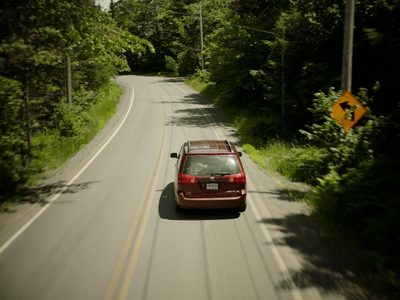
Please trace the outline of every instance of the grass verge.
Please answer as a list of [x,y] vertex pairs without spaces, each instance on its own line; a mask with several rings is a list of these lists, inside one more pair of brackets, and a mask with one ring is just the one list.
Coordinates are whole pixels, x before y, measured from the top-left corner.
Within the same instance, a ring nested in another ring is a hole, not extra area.
[[[39,177],[44,175],[50,170],[62,167],[67,161],[67,159],[73,156],[83,147],[106,125],[108,121],[114,114],[119,100],[123,93],[120,87],[116,84],[111,82],[100,88],[98,92],[92,94],[93,105],[89,106],[85,112],[87,121],[85,125],[85,131],[79,136],[73,136],[69,137],[61,136],[58,128],[50,129],[44,129],[38,132],[33,136],[32,143],[35,149],[34,154],[35,159],[33,164],[37,165],[37,170],[43,170],[39,173]],[[27,183],[30,184],[34,183],[38,176],[35,176]]]

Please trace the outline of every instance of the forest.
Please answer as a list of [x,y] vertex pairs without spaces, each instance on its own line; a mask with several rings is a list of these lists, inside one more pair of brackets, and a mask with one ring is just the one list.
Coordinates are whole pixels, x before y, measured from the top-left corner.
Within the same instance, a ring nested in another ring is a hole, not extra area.
[[[290,179],[309,184],[313,192],[300,195],[287,191],[300,200],[309,202],[315,209],[315,218],[330,228],[341,240],[350,241],[366,271],[363,280],[374,289],[395,298],[400,297],[400,204],[399,200],[400,160],[398,153],[400,137],[400,26],[400,0],[357,0],[355,4],[352,92],[368,112],[351,130],[345,130],[331,116],[331,107],[340,97],[345,0],[186,0],[112,0],[108,11],[102,10],[94,0],[3,0],[0,5],[0,201],[4,203],[16,195],[37,175],[53,167],[44,154],[45,144],[60,143],[60,148],[75,142],[75,152],[90,139],[86,133],[101,123],[90,109],[99,104],[106,95],[120,95],[108,79],[120,74],[131,73],[190,77],[192,82],[202,85],[202,93],[223,110],[235,126],[244,148],[253,156],[264,155],[269,163],[262,167],[274,169]],[[68,77],[71,73],[73,103],[68,103]],[[278,154],[269,155],[273,148],[279,148]],[[68,59],[73,70],[68,73]]]
[[[108,13],[103,11],[93,0],[58,1],[54,0],[5,0],[0,3],[0,184],[0,201],[5,202],[16,193],[37,174],[57,166],[58,160],[49,164],[48,157],[52,155],[49,151],[62,152],[68,145],[75,144],[71,147],[79,150],[95,133],[92,129],[104,126],[94,112],[95,103],[100,105],[107,111],[116,107],[107,108],[107,101],[100,101],[106,96],[114,93],[115,88],[109,80],[121,71],[130,70],[124,53],[128,51],[137,55],[154,49],[150,42],[139,38],[119,28]],[[67,77],[71,78],[70,90],[73,95],[73,103],[67,102],[68,94]],[[69,59],[70,67],[66,67]]]

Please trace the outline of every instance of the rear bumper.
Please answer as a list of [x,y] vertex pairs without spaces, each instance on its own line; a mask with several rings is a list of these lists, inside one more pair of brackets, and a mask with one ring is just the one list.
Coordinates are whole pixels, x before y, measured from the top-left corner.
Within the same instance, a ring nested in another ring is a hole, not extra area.
[[246,190],[242,190],[241,195],[236,197],[220,198],[188,198],[183,195],[183,193],[176,194],[176,202],[178,206],[184,209],[211,209],[234,208],[238,208],[244,206],[246,203]]

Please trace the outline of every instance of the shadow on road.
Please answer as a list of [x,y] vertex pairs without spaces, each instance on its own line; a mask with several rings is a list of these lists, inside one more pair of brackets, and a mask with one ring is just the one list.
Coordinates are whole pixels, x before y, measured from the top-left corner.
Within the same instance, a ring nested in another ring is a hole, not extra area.
[[174,186],[173,181],[164,188],[160,197],[158,210],[160,218],[164,219],[175,220],[211,220],[232,219],[237,219],[241,214],[234,210],[190,210],[179,212],[175,212]]
[[226,124],[222,124],[213,119],[207,117],[207,115],[215,115],[216,108],[214,107],[212,108],[208,108],[206,114],[204,113],[204,109],[196,108],[191,108],[175,110],[173,117],[169,118],[165,125],[174,126],[178,126],[202,128],[212,127],[227,126]]
[[[321,233],[310,215],[302,214],[290,214],[283,218],[265,219],[260,222],[275,226],[280,231],[284,234],[283,238],[278,240],[274,239],[274,245],[287,245],[296,251],[304,261],[301,270],[293,270],[289,271],[292,278],[297,288],[302,289],[313,287],[319,289],[323,294],[330,295],[337,294],[344,295],[346,299],[356,300],[361,299],[374,299],[367,295],[358,287],[356,278],[353,274],[352,265],[346,263],[350,259],[344,257],[345,254],[341,253],[338,249],[334,250],[328,247],[321,238]],[[287,282],[283,281],[277,287],[284,290],[290,290],[291,288]]]
[[[186,109],[180,109],[174,110],[173,116],[168,122],[167,120],[167,125],[172,125],[183,126],[187,125],[191,126],[200,125],[202,128],[205,124],[206,126],[225,125],[225,126],[230,124],[223,124],[225,120],[217,119],[219,112],[218,108],[216,106],[212,106],[201,94],[192,93],[184,96],[183,98],[177,101],[171,102],[167,102],[169,103],[193,105],[198,105],[194,108],[190,108],[188,105]],[[194,117],[197,119],[190,122],[183,122],[180,120],[189,120]],[[208,115],[213,117],[211,118],[207,118]],[[197,124],[197,121],[200,121],[200,124]],[[213,119],[213,122],[210,120]]]
[[[201,99],[199,98],[203,97],[199,94],[190,94],[183,97],[183,98],[172,101],[164,101],[166,100],[158,101],[152,101],[152,103],[161,104],[192,104],[197,105]],[[201,103],[204,104],[208,104],[209,106],[209,103]]]
[[[175,109],[172,116],[167,120],[166,125],[169,126],[191,127],[198,128],[223,128],[228,139],[236,140],[237,136],[233,126],[226,119],[217,106],[211,105],[209,101],[200,94],[196,93],[185,95],[180,101],[171,102],[176,103],[188,104],[185,108]],[[190,107],[189,104],[197,105],[194,107]]]
[[182,83],[186,80],[190,78],[188,77],[172,77],[168,78],[165,78],[155,82],[154,83],[176,83],[180,82]]
[[22,202],[38,203],[39,202],[45,204],[47,203],[46,199],[51,196],[60,193],[65,194],[69,194],[76,193],[82,190],[90,188],[94,184],[100,181],[91,181],[80,183],[75,183],[68,185],[66,181],[59,181],[54,183],[50,184],[37,185],[37,186],[26,189],[23,193],[25,197],[23,198]]

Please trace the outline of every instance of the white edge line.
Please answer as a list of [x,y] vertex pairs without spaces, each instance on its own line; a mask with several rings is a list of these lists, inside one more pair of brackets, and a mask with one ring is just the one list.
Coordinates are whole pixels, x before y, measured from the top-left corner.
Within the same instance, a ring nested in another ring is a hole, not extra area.
[[[259,223],[260,228],[267,242],[270,246],[271,251],[286,282],[290,284],[290,285],[295,288],[291,289],[293,297],[297,300],[302,300],[303,298],[299,290],[295,284],[290,274],[288,269],[281,256],[277,248],[274,243],[273,239],[267,228],[262,221],[263,219],[260,214],[250,194],[247,195],[248,199],[247,200],[249,204],[256,219]],[[267,207],[265,205],[265,209],[267,213],[267,218],[272,218],[272,217]],[[248,177],[248,184],[254,186],[251,182]]]
[[[295,288],[291,290],[293,297],[297,300],[304,300],[300,293],[291,276],[276,246],[274,245],[273,240],[268,230],[265,225],[264,226],[261,221],[259,224],[262,232],[266,240],[270,244],[270,248],[278,265],[278,266],[284,277],[286,281]],[[250,195],[248,195],[248,201],[255,217],[258,222],[262,220],[261,216],[254,203]],[[185,94],[188,95],[188,94],[176,85],[172,83],[171,84],[180,90]],[[213,126],[213,129],[219,140],[220,138],[216,130]],[[267,212],[270,217],[271,215],[269,211],[265,206]],[[212,116],[206,116],[207,119],[212,118]],[[204,113],[204,109],[201,109]],[[252,183],[248,180],[251,185]]]
[[127,112],[122,122],[113,134],[109,139],[84,167],[69,181],[60,192],[53,196],[53,198],[34,216],[17,232],[0,248],[0,254],[15,240],[43,213],[70,185],[82,174],[95,159],[104,149],[111,141],[118,132],[124,123],[128,116],[132,106],[134,97],[134,89],[129,83],[125,83],[132,89],[132,95],[129,107]]

